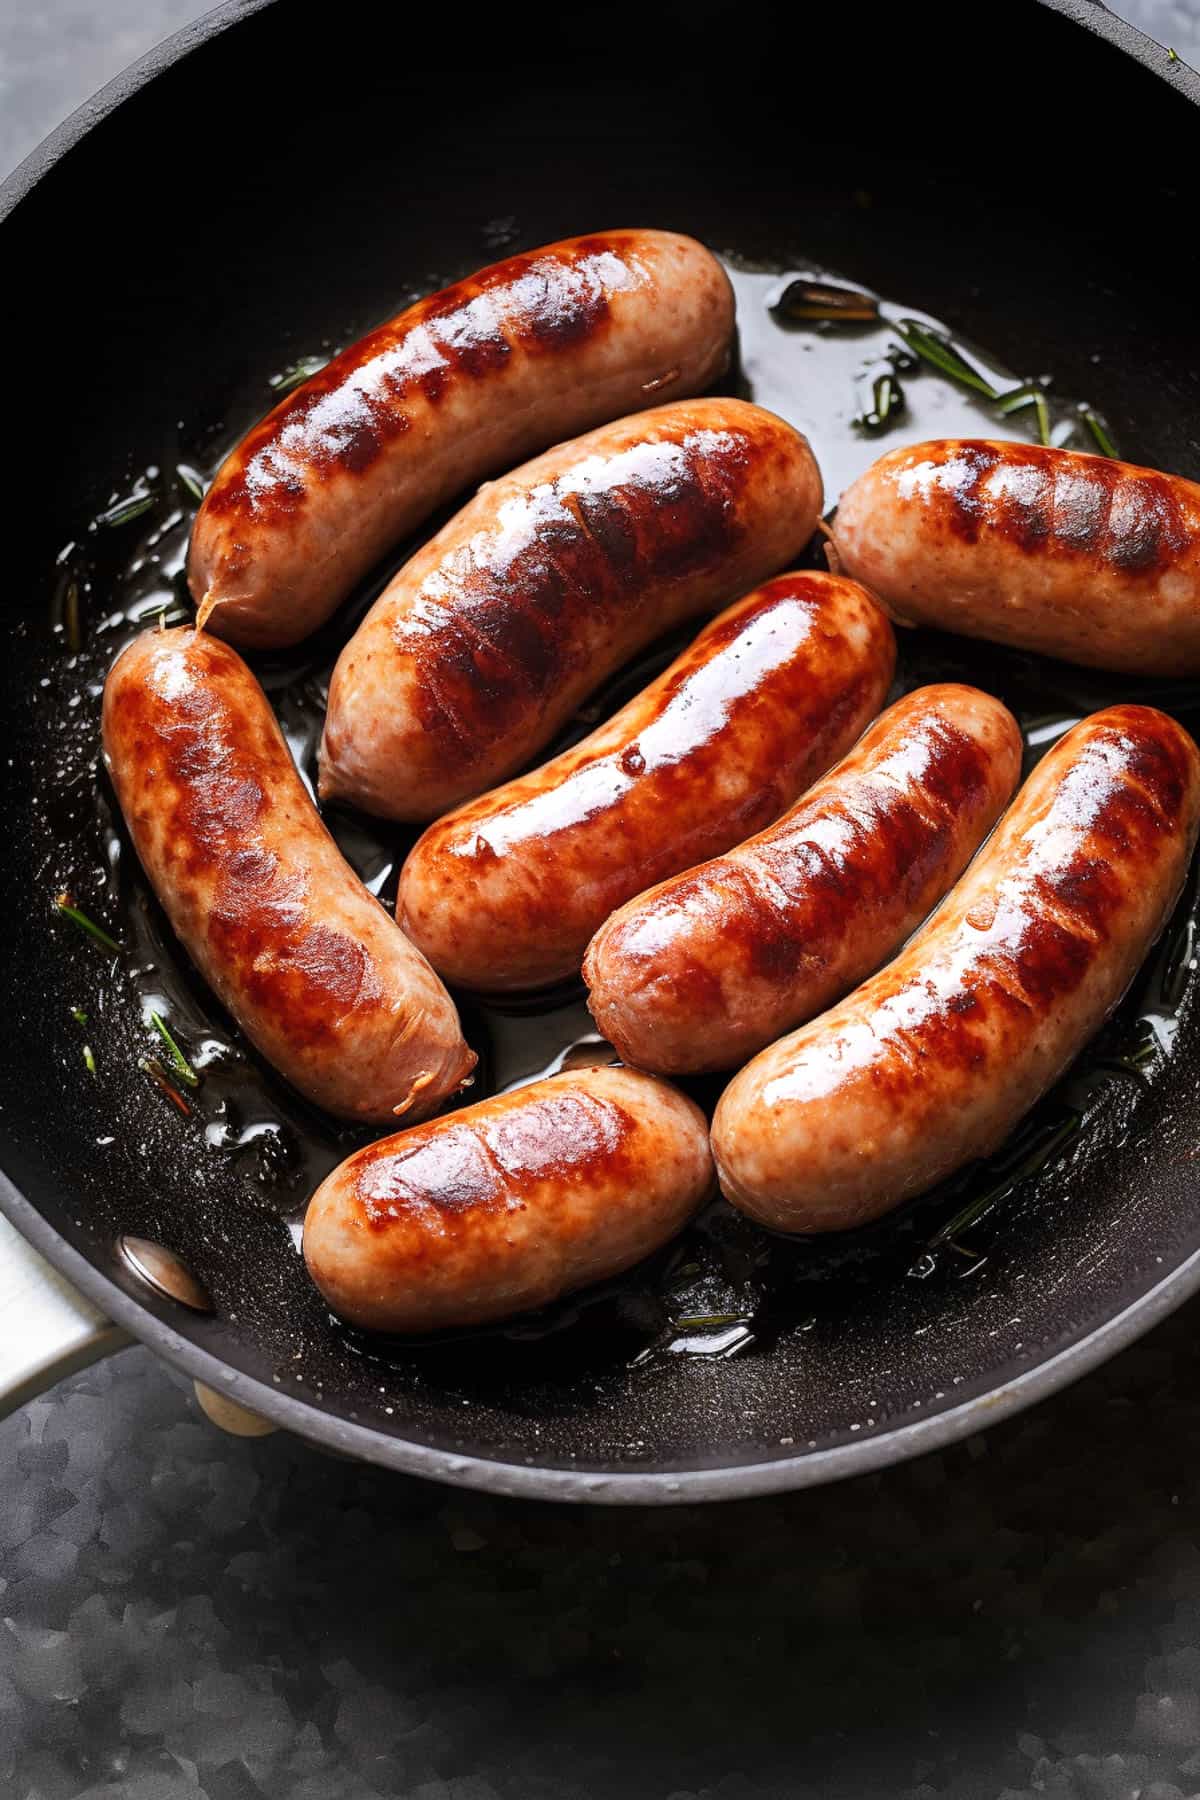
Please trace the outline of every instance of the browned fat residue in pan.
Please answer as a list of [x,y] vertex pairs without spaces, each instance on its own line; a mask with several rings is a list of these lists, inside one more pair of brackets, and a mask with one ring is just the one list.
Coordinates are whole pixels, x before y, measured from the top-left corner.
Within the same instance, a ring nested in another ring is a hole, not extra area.
[[616,234],[576,240],[548,252],[516,255],[427,298],[350,346],[284,400],[246,436],[204,502],[208,516],[246,515],[257,520],[295,515],[305,503],[310,483],[335,471],[361,476],[410,425],[412,403],[418,399],[437,407],[452,384],[485,379],[508,361],[514,350],[550,355],[574,349],[610,326],[612,288],[640,286],[646,278],[627,237]]
[[108,736],[114,752],[114,776],[139,851],[159,859],[185,934],[208,950],[248,1002],[294,1044],[307,1047],[335,1040],[349,1019],[376,1011],[383,987],[367,947],[312,917],[307,873],[286,867],[269,839],[287,840],[290,809],[300,843],[322,829],[302,793],[287,799],[286,789],[298,785],[291,759],[265,700],[240,706],[227,690],[230,675],[240,683],[243,673],[220,641],[196,635],[187,646],[134,647],[133,657],[170,655],[176,664],[166,700],[151,677],[118,671],[109,696]]
[[625,640],[645,590],[667,588],[718,567],[747,540],[746,501],[758,478],[781,454],[775,435],[722,427],[614,453],[607,468],[590,474],[585,492],[578,492],[572,472],[506,503],[503,533],[484,527],[437,574],[432,601],[438,613],[431,631],[423,618],[415,631],[403,617],[396,625],[396,645],[414,659],[416,703],[423,729],[453,759],[491,744],[589,661],[598,641]]
[[989,1028],[1006,1019],[999,1041],[1011,1045],[1052,1007],[1078,990],[1122,923],[1142,880],[1153,884],[1164,843],[1178,832],[1190,775],[1186,740],[1170,721],[1131,707],[1126,722],[1115,720],[1093,731],[1077,750],[1045,812],[1026,829],[1011,862],[997,869],[998,888],[976,905],[956,929],[955,940],[966,953],[971,932],[980,933],[978,949],[964,958],[938,953],[924,971],[907,970],[897,986],[882,975],[880,999],[895,1020],[919,996],[921,1017],[911,1027],[896,1023],[886,1031],[894,1056],[873,1058],[867,1066],[871,1083],[894,1096],[933,1109],[949,1073],[979,1068],[988,1060]]
[[590,1094],[565,1082],[531,1098],[507,1095],[460,1118],[423,1125],[360,1151],[354,1160],[352,1203],[363,1223],[378,1234],[397,1233],[407,1248],[413,1235],[426,1233],[444,1243],[446,1235],[470,1230],[472,1216],[502,1214],[523,1207],[535,1196],[545,1204],[547,1183],[568,1192],[586,1169],[589,1182],[631,1187],[638,1179],[633,1141],[641,1128],[630,1113],[607,1097]]
[[1191,543],[1194,535],[1172,478],[1099,457],[1068,456],[1053,449],[967,440],[954,444],[949,454],[958,479],[926,491],[934,529],[940,521],[951,534],[973,545],[983,536],[1010,542],[1023,552],[1053,557],[1080,558],[1132,574],[1166,569]]

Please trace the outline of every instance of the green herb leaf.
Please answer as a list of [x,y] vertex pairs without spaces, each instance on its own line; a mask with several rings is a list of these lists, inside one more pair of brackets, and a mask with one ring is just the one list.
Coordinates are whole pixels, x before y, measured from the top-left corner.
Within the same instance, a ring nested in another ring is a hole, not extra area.
[[674,1320],[674,1327],[679,1330],[707,1330],[736,1325],[748,1325],[750,1321],[743,1314],[726,1314],[690,1315],[679,1317]]
[[157,1012],[152,1011],[150,1015],[151,1023],[167,1047],[171,1060],[178,1074],[189,1087],[199,1088],[201,1078],[190,1063],[163,1019]]
[[905,319],[896,326],[909,348],[924,361],[952,379],[992,400],[998,398],[997,391],[964,357],[949,339],[913,319]]
[[141,516],[151,509],[156,503],[157,496],[152,493],[140,493],[136,492],[115,503],[104,512],[97,516],[96,523],[100,527],[113,528],[121,526]]
[[161,630],[187,622],[192,616],[189,610],[174,603],[165,603],[152,613],[144,615],[154,627]]
[[281,396],[297,388],[325,367],[330,358],[324,355],[308,355],[300,358],[290,365],[270,377],[268,385],[276,394]]
[[90,1046],[85,1044],[82,1049],[83,1060],[88,1073],[95,1078],[97,1073],[97,1069],[94,1055]]
[[77,579],[73,575],[68,578],[63,593],[63,627],[67,646],[74,655],[82,649],[82,636],[79,585]]
[[57,897],[55,905],[58,912],[90,936],[111,954],[118,955],[122,954],[122,946],[80,909],[72,903],[68,894],[64,893]]
[[870,405],[854,422],[867,431],[877,433],[885,429],[892,419],[905,409],[906,402],[904,392],[894,372],[889,369],[875,376],[872,382]]
[[1084,405],[1079,408],[1080,414],[1100,453],[1107,458],[1116,459],[1118,455],[1116,448],[1101,417],[1091,407]]
[[995,402],[997,412],[1006,417],[1031,406],[1035,409],[1039,443],[1048,448],[1051,444],[1051,420],[1044,390],[1038,381],[1027,381],[1020,386],[1000,395]]
[[204,483],[198,472],[189,465],[181,463],[176,468],[176,474],[180,485],[191,498],[198,502],[202,501],[204,496]]
[[824,322],[845,323],[874,322],[878,317],[878,302],[868,294],[846,287],[813,281],[798,280],[789,283],[773,307],[773,311],[794,322]]
[[995,404],[997,412],[1003,416],[1008,416],[1034,404],[1037,389],[1034,383],[1024,383],[1018,387],[999,395]]
[[172,1083],[166,1071],[157,1059],[145,1058],[139,1061],[139,1067],[154,1083],[164,1095],[184,1117],[191,1117],[191,1108],[185,1098]]
[[79,1008],[71,1008],[71,1016],[80,1027],[86,1026],[88,1019],[88,1014],[83,1010]]

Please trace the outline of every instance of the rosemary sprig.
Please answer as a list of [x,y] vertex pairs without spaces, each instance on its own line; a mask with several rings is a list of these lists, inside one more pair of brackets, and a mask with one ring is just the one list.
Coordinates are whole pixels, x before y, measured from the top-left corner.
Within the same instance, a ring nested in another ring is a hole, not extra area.
[[176,465],[176,474],[180,485],[191,498],[198,502],[202,501],[204,496],[204,484],[198,472],[189,465],[183,463]]
[[1106,457],[1115,459],[1118,453],[1102,419],[1090,406],[1080,405],[1079,412],[1100,453]]
[[692,1330],[696,1331],[720,1328],[735,1325],[747,1325],[751,1322],[744,1314],[728,1314],[688,1315],[676,1318],[673,1322],[676,1329],[686,1331]]
[[187,622],[192,615],[187,609],[173,602],[166,602],[153,611],[142,616],[152,623],[155,628],[161,630]]
[[324,368],[330,359],[324,355],[309,355],[300,358],[280,371],[270,376],[268,384],[274,393],[280,396],[287,394]]
[[906,403],[904,392],[894,372],[890,368],[875,376],[871,385],[871,399],[869,407],[861,413],[854,422],[873,434],[882,431],[896,415],[904,410]]
[[921,359],[952,379],[983,394],[987,399],[995,401],[999,393],[961,354],[948,338],[913,319],[905,319],[897,323],[896,328],[909,348]]
[[113,955],[122,955],[122,946],[71,901],[69,894],[64,892],[57,896],[55,906],[60,915],[68,919]]
[[153,1058],[144,1058],[139,1060],[139,1067],[154,1083],[164,1095],[180,1112],[185,1118],[191,1116],[191,1108],[187,1101],[174,1085],[160,1062]]
[[79,588],[77,579],[73,575],[68,578],[64,592],[63,606],[64,631],[69,650],[75,655],[82,649],[82,637]]
[[874,322],[879,318],[878,302],[867,293],[833,284],[813,281],[796,280],[788,284],[772,309],[787,319],[797,322],[832,322],[843,323]]
[[996,403],[996,411],[1003,416],[1007,416],[1031,406],[1034,402],[1035,392],[1035,383],[1023,383],[1022,385],[998,396]]
[[150,1022],[165,1044],[171,1060],[177,1073],[184,1082],[193,1089],[199,1087],[201,1078],[190,1063],[165,1022],[159,1013],[152,1011],[150,1015]]
[[1020,386],[998,396],[995,402],[996,411],[1003,416],[1008,416],[1016,412],[1032,406],[1035,410],[1039,442],[1045,447],[1051,446],[1051,423],[1049,409],[1044,390],[1040,382],[1031,379]]
[[107,528],[116,528],[130,522],[144,514],[155,505],[157,496],[152,492],[135,492],[116,502],[105,511],[98,515],[95,522],[99,526]]

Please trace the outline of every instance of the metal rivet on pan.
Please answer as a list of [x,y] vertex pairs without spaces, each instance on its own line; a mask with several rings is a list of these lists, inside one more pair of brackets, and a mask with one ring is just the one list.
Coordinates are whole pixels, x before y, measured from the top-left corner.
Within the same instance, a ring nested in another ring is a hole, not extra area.
[[215,1309],[206,1289],[176,1253],[151,1240],[120,1233],[116,1243],[117,1253],[128,1269],[142,1282],[161,1296],[175,1301],[197,1312],[210,1313]]
[[193,1385],[198,1403],[211,1422],[227,1434],[240,1437],[258,1437],[272,1434],[277,1428],[272,1422],[196,1380]]

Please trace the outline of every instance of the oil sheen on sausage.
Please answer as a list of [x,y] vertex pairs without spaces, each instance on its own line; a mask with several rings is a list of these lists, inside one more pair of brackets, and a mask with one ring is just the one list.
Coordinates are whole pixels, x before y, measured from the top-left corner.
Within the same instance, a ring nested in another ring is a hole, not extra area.
[[484,992],[539,987],[575,974],[593,933],[617,906],[656,881],[730,846],[776,817],[852,744],[883,702],[895,667],[895,638],[883,614],[857,584],[818,572],[778,576],[718,616],[657,680],[590,736],[540,768],[454,811],[427,829],[411,853],[400,878],[397,917],[410,937],[446,979]]
[[712,1131],[722,1189],[736,1206],[768,1226],[794,1234],[841,1230],[868,1222],[992,1150],[1073,1060],[1125,992],[1180,892],[1194,847],[1200,815],[1200,754],[1184,728],[1156,709],[1118,704],[1074,726],[1038,766],[988,844],[933,918],[891,964],[836,1007],[761,1053],[735,1078],[719,1102]]
[[342,352],[280,403],[228,456],[205,498],[194,527],[188,574],[195,601],[210,610],[210,627],[238,643],[267,647],[294,644],[318,626],[380,557],[445,502],[492,472],[610,418],[705,389],[726,367],[735,312],[730,282],[718,260],[693,239],[657,230],[619,230],[564,241],[513,256],[416,303]]
[[426,821],[505,779],[535,755],[607,674],[657,636],[738,596],[787,563],[811,536],[821,507],[821,479],[807,442],[779,417],[738,399],[703,399],[657,408],[558,447],[485,488],[395,576],[340,656],[332,680],[320,762],[321,794],[390,818]]
[[1007,804],[1020,778],[1021,742],[1017,722],[999,701],[973,688],[946,683],[917,690],[898,701],[872,725],[848,756],[775,824],[728,852],[642,894],[609,919],[589,946],[584,969],[596,1024],[625,1061],[660,1072],[699,1072],[733,1067],[842,996],[889,957],[954,883]]
[[394,1115],[424,1118],[458,1088],[474,1064],[453,1004],[438,978],[346,863],[310,801],[262,688],[234,649],[189,627],[143,633],[117,658],[106,681],[103,711],[104,758],[137,853],[176,933],[226,1008],[264,1056],[309,1100],[344,1118],[394,1122]]
[[313,1280],[335,1313],[366,1330],[411,1334],[482,1323],[545,1305],[557,1297],[628,1268],[675,1235],[712,1189],[712,1167],[705,1118],[688,1098],[651,1077],[622,1068],[590,1068],[553,1076],[370,1145],[354,1154],[324,1181],[310,1201],[304,1228],[304,1254]]
[[1185,479],[1094,455],[1007,441],[943,440],[892,451],[874,464],[843,495],[835,520],[836,566],[871,589],[899,623],[931,626],[1115,671],[1180,675],[1200,673],[1200,486]]

